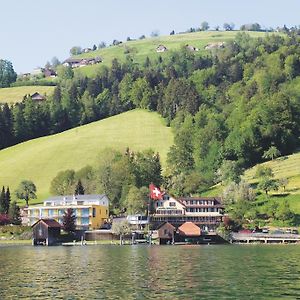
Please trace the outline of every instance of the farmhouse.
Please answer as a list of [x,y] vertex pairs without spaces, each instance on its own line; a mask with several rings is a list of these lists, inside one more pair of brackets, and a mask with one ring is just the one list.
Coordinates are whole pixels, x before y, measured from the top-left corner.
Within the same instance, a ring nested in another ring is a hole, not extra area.
[[168,49],[163,45],[159,45],[156,49],[156,51],[157,53],[166,52]]
[[204,47],[206,51],[207,50],[218,49],[225,48],[225,42],[217,42],[215,43],[210,43],[208,44]]
[[191,45],[188,45],[187,43],[186,48],[186,49],[192,52],[196,52],[200,50],[199,49]]
[[59,242],[61,227],[61,225],[56,221],[52,219],[41,219],[32,225],[33,231],[33,245],[38,245],[43,244],[48,246],[53,245],[54,245]]
[[69,66],[73,68],[83,67],[84,66],[97,64],[102,62],[102,60],[100,57],[96,57],[94,58],[70,58],[64,61],[63,65],[65,66]]
[[44,96],[37,92],[36,92],[30,96],[33,101],[40,102],[46,100],[45,96]]
[[45,69],[43,72],[43,73],[46,78],[48,77],[55,78],[57,75],[55,71],[51,69]]
[[102,194],[103,195],[80,195],[62,196],[52,197],[44,201],[43,206],[32,206],[28,207],[28,217],[30,225],[32,225],[40,219],[51,218],[62,224],[63,216],[66,210],[69,208],[73,209],[74,213],[76,217],[76,229],[98,229],[107,221],[109,214],[109,200],[106,195]]

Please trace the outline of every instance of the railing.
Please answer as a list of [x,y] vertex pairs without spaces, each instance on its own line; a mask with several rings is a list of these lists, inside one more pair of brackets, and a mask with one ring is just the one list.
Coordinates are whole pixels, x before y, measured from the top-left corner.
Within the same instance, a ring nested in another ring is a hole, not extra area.
[[233,240],[258,240],[269,239],[273,239],[288,240],[286,239],[295,240],[300,240],[300,235],[298,234],[279,233],[281,234],[272,233],[232,233],[231,236]]

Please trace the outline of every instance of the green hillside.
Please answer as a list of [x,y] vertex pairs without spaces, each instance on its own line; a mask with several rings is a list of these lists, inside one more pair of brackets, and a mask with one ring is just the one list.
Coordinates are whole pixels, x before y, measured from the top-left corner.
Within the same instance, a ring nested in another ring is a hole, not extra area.
[[[284,192],[281,187],[278,191],[271,191],[270,196],[267,200],[274,200],[280,202],[286,200],[288,201],[293,212],[300,214],[300,152],[293,154],[288,156],[280,157],[271,161],[266,162],[255,166],[251,168],[246,170],[243,177],[246,181],[255,186],[258,182],[257,178],[255,178],[255,171],[258,166],[266,166],[271,168],[274,174],[274,179],[286,178],[288,179],[288,183]],[[204,193],[203,195],[208,196],[221,195],[223,187],[219,184],[214,186]],[[264,192],[258,196],[257,203],[263,209],[264,205],[267,204],[266,198]]]
[[[88,66],[76,69],[76,71],[89,76],[94,76],[102,65],[110,66],[113,59],[116,58],[120,61],[125,61],[127,55],[131,55],[132,59],[137,63],[143,63],[147,56],[151,59],[156,59],[159,55],[163,56],[167,56],[170,50],[177,50],[184,45],[188,44],[198,48],[200,54],[204,52],[204,48],[208,43],[217,42],[225,42],[234,38],[239,31],[208,31],[206,32],[200,32],[180,34],[165,36],[125,42],[116,46],[110,46],[106,48],[79,55],[74,57],[88,58],[100,56],[103,60],[102,64]],[[155,48],[161,44],[165,45],[169,51],[162,53],[156,53]],[[260,32],[246,32],[253,37],[263,37],[268,33]]]
[[53,92],[54,88],[54,86],[20,86],[20,87],[0,88],[0,103],[4,103],[5,102],[10,103],[14,103],[22,101],[23,97],[27,94],[32,94],[36,92],[37,92],[44,95],[49,95]]
[[134,150],[140,150],[151,148],[160,153],[163,165],[165,163],[168,150],[173,142],[173,136],[170,128],[165,126],[161,117],[156,113],[140,110],[134,110],[112,117],[80,127],[58,134],[29,141],[0,151],[0,185],[9,185],[12,191],[16,189],[17,184],[23,179],[30,179],[36,184],[38,192],[38,198],[35,202],[39,202],[49,195],[49,191],[50,183],[54,176],[61,170],[70,169],[78,170],[88,164],[93,165],[97,160],[102,150],[109,147],[123,151],[128,147]]

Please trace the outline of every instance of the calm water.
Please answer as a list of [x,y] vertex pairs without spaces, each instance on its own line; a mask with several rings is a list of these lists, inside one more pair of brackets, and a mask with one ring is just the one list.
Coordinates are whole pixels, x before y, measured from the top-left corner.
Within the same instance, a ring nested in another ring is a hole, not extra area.
[[294,245],[284,245],[218,246],[104,246],[50,247],[13,246],[0,247],[0,299],[132,299],[281,299],[300,299],[300,246]]

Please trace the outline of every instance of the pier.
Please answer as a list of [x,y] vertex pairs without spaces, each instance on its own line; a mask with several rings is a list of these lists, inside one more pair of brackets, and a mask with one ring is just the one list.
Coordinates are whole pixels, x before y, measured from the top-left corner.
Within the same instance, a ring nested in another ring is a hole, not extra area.
[[298,234],[288,234],[284,233],[280,234],[264,233],[232,233],[231,236],[231,242],[234,243],[266,243],[264,244],[273,243],[299,243],[300,241],[300,235]]

